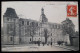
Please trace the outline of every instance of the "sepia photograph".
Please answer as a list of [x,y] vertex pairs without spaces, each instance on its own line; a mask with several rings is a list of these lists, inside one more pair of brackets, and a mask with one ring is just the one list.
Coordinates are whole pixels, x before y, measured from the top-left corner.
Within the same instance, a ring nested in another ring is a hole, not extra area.
[[19,51],[17,52],[26,51],[79,51],[79,23],[78,6],[78,2],[76,1],[66,1],[68,2],[64,1],[2,1],[1,4],[2,8],[1,6],[1,51],[4,52],[8,52]]

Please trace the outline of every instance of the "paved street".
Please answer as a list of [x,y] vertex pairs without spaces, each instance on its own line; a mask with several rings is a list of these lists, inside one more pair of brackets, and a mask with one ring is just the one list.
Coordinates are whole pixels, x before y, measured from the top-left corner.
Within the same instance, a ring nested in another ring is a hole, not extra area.
[[40,45],[40,46],[35,45],[29,46],[23,45],[25,46],[16,46],[12,47],[14,46],[10,47],[4,47],[3,46],[2,51],[70,51],[72,50],[62,48],[57,46],[52,46],[52,48],[49,44],[49,46],[45,45],[45,46]]

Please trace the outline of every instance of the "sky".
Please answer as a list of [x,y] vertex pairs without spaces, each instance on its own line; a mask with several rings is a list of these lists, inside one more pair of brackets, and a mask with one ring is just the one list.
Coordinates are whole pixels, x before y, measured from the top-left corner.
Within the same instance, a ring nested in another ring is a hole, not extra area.
[[78,31],[79,31],[78,26],[78,14],[77,17],[67,17],[67,9],[66,9],[68,4],[72,4],[71,5],[73,4],[78,6],[78,2],[69,2],[65,1],[67,2],[63,2],[59,1],[61,2],[55,1],[15,1],[17,2],[13,1],[8,1],[6,2],[7,1],[1,3],[2,5],[2,10],[1,8],[2,12],[1,14],[2,16],[2,23],[1,23],[3,27],[3,16],[6,10],[6,9],[10,7],[10,8],[14,8],[17,14],[20,18],[31,19],[39,21],[41,13],[41,8],[43,7],[44,8],[44,12],[46,16],[46,17],[48,20],[48,22],[55,23],[60,23],[66,19],[66,18],[70,18],[69,19],[73,21],[71,22],[73,22],[75,26],[75,30]]

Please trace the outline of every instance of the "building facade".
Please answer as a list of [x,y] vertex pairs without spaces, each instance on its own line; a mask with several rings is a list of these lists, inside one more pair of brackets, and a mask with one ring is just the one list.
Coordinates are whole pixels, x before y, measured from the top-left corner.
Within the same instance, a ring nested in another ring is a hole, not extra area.
[[4,34],[2,43],[5,44],[18,44],[19,42],[19,23],[18,25],[19,21],[18,17],[15,11],[15,9],[9,8],[7,8],[7,10],[3,16],[3,36]]
[[[4,34],[2,44],[27,44],[34,43],[38,41],[40,41],[40,43],[44,43],[48,44],[52,43],[55,44],[59,41],[63,41],[69,43],[70,41],[69,37],[65,40],[66,36],[69,36],[71,35],[62,31],[65,31],[63,30],[64,28],[63,29],[64,25],[63,23],[65,22],[62,22],[62,24],[55,23],[51,23],[47,21],[49,20],[47,19],[45,14],[44,13],[44,9],[42,8],[41,10],[40,21],[39,21],[28,19],[19,18],[16,13],[14,9],[10,8],[7,8],[7,9],[3,17],[3,24]],[[74,30],[74,27],[73,28]],[[64,33],[66,34],[63,34]],[[69,35],[66,35],[67,34]]]

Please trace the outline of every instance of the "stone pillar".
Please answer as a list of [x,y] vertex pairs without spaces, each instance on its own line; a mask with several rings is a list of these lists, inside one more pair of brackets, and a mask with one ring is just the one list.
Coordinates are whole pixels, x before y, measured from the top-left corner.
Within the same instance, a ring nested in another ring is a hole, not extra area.
[[66,34],[65,38],[68,46],[69,44],[70,46],[70,41],[69,34]]

